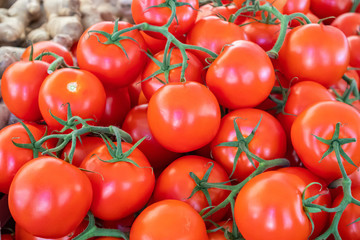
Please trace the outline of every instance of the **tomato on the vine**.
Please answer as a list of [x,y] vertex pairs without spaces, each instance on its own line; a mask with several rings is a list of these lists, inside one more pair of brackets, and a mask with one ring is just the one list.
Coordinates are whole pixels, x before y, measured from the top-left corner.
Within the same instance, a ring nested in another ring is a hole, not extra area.
[[347,12],[347,13],[342,14],[335,19],[331,24],[333,26],[338,28],[348,37],[354,35],[358,35],[360,26],[360,13]]
[[[322,18],[320,19],[334,16],[336,17],[344,13],[349,12],[352,6],[353,2],[352,0],[330,0],[332,1],[326,0],[311,0],[310,3],[310,9],[317,17]],[[330,18],[324,21],[327,23],[331,23],[334,19],[332,18]]]

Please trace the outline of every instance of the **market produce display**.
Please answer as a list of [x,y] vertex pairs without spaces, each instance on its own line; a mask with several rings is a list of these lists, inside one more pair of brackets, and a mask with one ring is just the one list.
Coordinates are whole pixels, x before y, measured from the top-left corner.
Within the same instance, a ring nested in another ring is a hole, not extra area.
[[359,89],[360,59],[360,0],[296,0],[216,0],[212,1],[186,0],[24,0],[0,1],[0,239],[31,240],[84,240],[88,239],[109,240],[253,240],[360,239],[360,96]]

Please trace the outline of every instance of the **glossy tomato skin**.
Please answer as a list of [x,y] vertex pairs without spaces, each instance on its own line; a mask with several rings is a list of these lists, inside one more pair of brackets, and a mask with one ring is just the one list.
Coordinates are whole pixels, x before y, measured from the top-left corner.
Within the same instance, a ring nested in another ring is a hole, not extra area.
[[[360,113],[354,108],[344,103],[335,101],[327,101],[318,103],[308,108],[300,114],[294,122],[291,129],[291,138],[294,148],[304,165],[317,176],[321,177],[327,181],[331,181],[342,177],[338,163],[334,152],[333,152],[321,160],[323,154],[328,150],[329,146],[316,139],[314,135],[326,139],[331,139],[334,132],[336,123],[341,122],[339,138],[354,138],[359,139],[360,135]],[[357,142],[342,145],[343,149],[358,167],[360,161],[360,148]],[[343,159],[341,160],[348,175],[357,169],[349,163]]]
[[[321,19],[324,18],[332,16],[336,17],[344,13],[349,12],[352,6],[352,0],[330,0],[332,1],[326,0],[311,0],[310,3],[310,9],[315,15]],[[327,22],[325,23],[330,23],[335,19],[329,19],[325,21]]]
[[50,64],[40,61],[18,61],[7,67],[2,77],[1,84],[1,93],[3,100],[10,111],[17,117],[23,120],[30,121],[42,120],[42,116],[40,112],[38,101],[38,95],[40,87],[43,81],[48,75],[47,70]]
[[217,100],[210,90],[200,83],[194,82],[187,82],[183,83],[175,82],[166,85],[159,89],[152,97],[149,102],[147,116],[150,129],[153,135],[160,144],[170,151],[179,152],[189,152],[201,148],[210,142],[215,136],[220,124],[220,108]]
[[[247,38],[242,28],[235,24],[230,22],[225,21],[216,16],[209,16],[203,18],[196,22],[196,23],[189,32],[187,36],[186,42],[189,44],[198,46],[206,48],[218,54],[220,53],[224,46],[224,45],[229,44],[237,40],[246,40]],[[211,56],[203,51],[193,51],[200,60],[205,64],[205,59]]]
[[[354,36],[351,36],[347,38],[349,43],[350,51],[350,66],[359,68],[360,66],[360,53],[359,55],[360,47],[360,36],[356,36],[358,35]],[[360,73],[359,69],[357,72]]]
[[280,70],[288,80],[295,78],[294,82],[307,80],[317,82],[327,87],[329,87],[341,78],[341,76],[345,73],[350,60],[349,45],[344,34],[338,29],[334,27],[317,24],[308,24],[292,29],[287,35],[283,45],[279,53],[278,63]]
[[133,139],[133,143],[138,141],[145,136],[147,137],[137,148],[144,153],[154,170],[155,174],[159,173],[169,164],[174,160],[181,156],[181,154],[170,151],[164,148],[153,136],[150,130],[147,117],[148,104],[143,104],[134,107],[127,115],[123,124],[122,127],[123,130],[130,134]]
[[[210,16],[216,16],[220,14],[223,17],[228,20],[231,15],[237,13],[235,12],[239,9],[234,5],[230,4],[229,5],[217,6],[210,3],[208,4],[202,5],[199,9],[199,10],[196,21],[198,21],[205,17]],[[247,16],[238,16],[234,21],[235,24],[239,25],[245,21],[246,17]],[[243,13],[244,15],[247,13]]]
[[[91,171],[86,173],[91,182],[94,194],[91,209],[94,216],[104,220],[115,220],[123,218],[141,209],[148,201],[152,193],[155,183],[155,179],[150,165],[144,154],[140,150],[136,149],[127,157],[136,162],[140,167],[135,166],[134,164],[122,161],[113,163],[104,162],[98,159],[107,160],[113,159],[108,150],[105,144],[103,144],[88,155],[83,161],[79,167]],[[128,151],[133,145],[124,142],[122,145],[123,152]]]
[[84,218],[90,208],[92,197],[91,183],[84,173],[74,166],[60,159],[43,156],[30,161],[21,168],[15,176],[10,188],[9,195],[9,209],[16,223],[33,235],[45,238],[58,238],[63,237],[74,231]]
[[130,232],[130,239],[135,240],[166,240],[170,239],[175,240],[208,240],[205,224],[200,215],[188,204],[178,200],[163,200],[149,206],[142,211],[135,221]]
[[[188,59],[187,62],[188,65],[185,71],[185,75],[186,81],[193,81],[197,82],[202,83],[201,72],[202,74],[203,66],[200,61],[195,55],[190,52],[186,51]],[[152,78],[141,82],[141,88],[147,100],[150,100],[151,96],[160,88],[165,85],[158,80],[159,79],[165,83],[166,81],[165,74],[161,73]],[[143,80],[150,76],[161,68],[153,61],[149,61],[141,75],[141,79]],[[176,48],[172,50],[170,58],[170,65],[180,64],[183,61],[181,53],[179,49]],[[182,68],[178,67],[169,71],[169,82],[180,82],[181,72]],[[164,54],[164,50],[163,50],[152,56],[161,62],[163,61]]]
[[357,13],[350,12],[342,14],[335,19],[331,24],[333,26],[338,28],[348,37],[354,35],[358,35],[358,33],[360,25],[360,13]]
[[[232,111],[223,117],[221,123],[219,130],[211,145],[213,158],[222,165],[229,174],[232,172],[237,148],[233,147],[216,146],[222,142],[237,141],[236,134],[234,127],[234,119],[237,118],[236,122],[244,138],[250,135],[262,116],[261,122],[252,140],[249,144],[249,150],[253,153],[261,158],[268,160],[283,157],[286,152],[286,135],[284,130],[276,118],[264,111],[257,109],[245,108]],[[243,151],[239,158],[232,178],[236,179],[240,182],[250,175],[255,169]],[[258,166],[258,162],[254,161],[255,166]]]
[[[205,208],[210,207],[203,192],[199,191],[189,198],[196,185],[195,181],[189,176],[190,172],[194,173],[199,179],[202,179],[209,168],[213,163],[213,167],[208,180],[209,183],[217,183],[229,181],[228,175],[224,168],[218,163],[210,159],[194,155],[188,155],[177,159],[173,162],[162,172],[157,180],[152,199],[155,202],[167,199],[175,199],[183,201],[187,203],[191,206],[198,212],[199,212]],[[229,191],[213,188],[208,189],[213,207],[219,204],[229,195]],[[226,209],[224,207],[224,211],[220,211],[209,217],[214,221],[220,221],[226,213]]]
[[310,8],[310,4],[311,0],[287,0],[283,10],[284,15],[285,14],[290,14],[298,12],[304,13],[304,14],[308,13]]
[[[268,3],[275,7],[276,9],[282,13],[285,5],[286,4],[286,0],[259,0],[260,4],[260,5],[264,5],[264,4]],[[235,0],[233,1],[238,8],[241,8],[242,6],[242,4],[244,4],[246,0]]]
[[[166,2],[163,0],[133,0],[131,7],[132,15],[136,24],[145,22],[151,24],[149,25],[161,26],[165,25],[168,21],[170,17],[171,13],[171,9],[166,7],[156,7],[150,8],[151,6],[155,6]],[[176,7],[177,22],[175,18],[170,25],[169,32],[173,34],[176,38],[180,37],[188,32],[193,25],[196,19],[197,15],[197,9],[199,8],[199,4],[198,0],[180,0],[179,3],[184,2],[189,4],[192,6],[185,6],[187,5]],[[163,35],[159,33],[147,31],[146,33],[153,37],[161,39],[166,39]]]
[[[128,39],[124,39],[119,42],[125,50],[126,55],[120,47],[114,44],[104,44],[100,42],[106,42],[107,40],[104,36],[97,33],[88,33],[93,30],[103,31],[112,34],[114,27],[114,22],[99,22],[85,31],[79,40],[77,50],[77,58],[79,66],[82,69],[87,70],[95,75],[102,81],[104,85],[112,87],[125,87],[134,82],[146,64],[147,58],[145,53],[146,49],[146,45],[144,40],[138,30],[133,30],[123,35],[134,39],[135,41]],[[118,23],[118,30],[119,30],[133,26],[129,23],[120,21]]]
[[[56,54],[61,57],[63,57],[65,61],[69,66],[73,66],[74,62],[73,61],[73,57],[70,51],[63,46],[53,41],[42,41],[33,44],[33,57],[34,59],[40,55],[42,53],[47,52],[51,52]],[[25,50],[21,57],[22,61],[29,61],[30,51],[31,53],[31,48],[30,46],[25,49]],[[56,59],[52,56],[44,56],[43,58],[42,56],[42,61],[49,63],[51,63]]]
[[79,116],[84,119],[90,118],[98,121],[102,116],[104,111],[105,105],[106,94],[103,86],[99,79],[96,76],[85,70],[81,70],[65,68],[56,71],[47,77],[42,84],[39,93],[39,105],[41,113],[45,121],[49,126],[50,128],[59,130],[63,126],[59,123],[51,116],[49,110],[54,115],[64,120],[67,118],[67,104],[69,102],[73,116]]
[[[316,184],[311,186],[306,190],[305,194],[305,198],[307,198],[320,194],[320,195],[317,199],[312,202],[315,204],[326,206],[331,206],[332,200],[330,192],[324,180],[315,175],[305,168],[299,167],[288,167],[275,170],[278,172],[290,173],[304,181],[304,187],[312,183],[316,182],[322,184],[320,185]],[[329,220],[329,213],[322,211],[318,213],[309,213],[311,218],[314,222],[314,229],[310,239],[314,239],[318,236],[324,231],[328,224]]]
[[248,41],[241,40],[233,42],[230,46],[225,47],[224,50],[215,60],[210,66],[207,72],[206,79],[206,83],[211,91],[214,93],[221,105],[227,108],[234,109],[248,107],[253,107],[265,100],[270,93],[275,81],[275,75],[272,63],[264,50],[256,44]]
[[[33,159],[33,151],[29,149],[21,148],[15,146],[12,141],[16,143],[25,144],[29,144],[30,142],[29,136],[24,128],[20,123],[16,123],[1,129],[0,134],[0,192],[8,194],[9,188],[12,181],[15,175],[20,168],[27,162]],[[43,131],[35,126],[28,124],[26,124],[30,131],[34,135],[35,140],[39,140],[43,135]]]
[[292,174],[270,171],[256,176],[247,183],[240,191],[236,198],[234,212],[235,210],[235,221],[240,232],[245,239],[250,239],[254,240],[261,239],[288,239],[301,240],[306,239],[310,236],[311,230],[311,224],[303,209],[301,197],[304,183],[300,178]]

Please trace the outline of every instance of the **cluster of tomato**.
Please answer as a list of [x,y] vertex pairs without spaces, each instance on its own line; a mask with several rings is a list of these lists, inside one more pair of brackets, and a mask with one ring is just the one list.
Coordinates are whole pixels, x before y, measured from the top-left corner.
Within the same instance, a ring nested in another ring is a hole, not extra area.
[[198,0],[133,0],[132,9],[135,25],[125,22],[101,22],[87,29],[71,52],[51,42],[39,42],[26,50],[21,60],[8,67],[3,75],[1,89],[3,100],[13,114],[23,121],[6,127],[0,131],[0,192],[8,195],[9,208],[15,223],[15,238],[19,240],[36,239],[103,239],[158,240],[179,239],[196,240],[245,239],[314,239],[319,236],[324,239],[332,235],[337,239],[360,239],[360,174],[357,168],[360,163],[360,107],[359,94],[360,42],[360,10],[355,8],[359,1],[345,0],[237,0],[231,2],[199,4]]

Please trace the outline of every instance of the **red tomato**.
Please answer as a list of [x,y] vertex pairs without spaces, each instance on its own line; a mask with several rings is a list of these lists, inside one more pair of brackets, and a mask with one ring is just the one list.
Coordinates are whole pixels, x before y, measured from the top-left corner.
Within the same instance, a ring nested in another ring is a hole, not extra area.
[[[323,154],[328,150],[329,145],[323,143],[316,139],[314,135],[326,139],[331,139],[334,133],[336,123],[341,122],[339,138],[354,138],[359,139],[360,135],[360,113],[352,107],[344,103],[335,101],[328,101],[318,103],[308,108],[299,115],[294,122],[291,131],[291,138],[294,148],[304,165],[306,167],[315,174],[329,181],[342,177],[334,151],[321,160]],[[343,150],[353,161],[358,166],[360,162],[360,148],[358,142],[353,142],[342,145]],[[348,175],[357,169],[343,159],[341,160]]]
[[[139,24],[145,22],[151,25],[161,26],[165,25],[168,21],[170,17],[171,13],[171,9],[167,7],[151,7],[165,3],[165,0],[133,0],[131,6],[132,15],[136,24]],[[193,25],[196,19],[197,15],[197,9],[199,8],[199,4],[198,0],[179,0],[178,3],[187,3],[192,6],[187,6],[187,5],[176,7],[176,11],[177,21],[175,18],[171,23],[169,28],[169,32],[177,38],[187,33]],[[166,39],[163,35],[159,33],[147,31],[146,33],[153,37],[161,39]]]
[[[34,59],[42,53],[47,52],[51,52],[56,54],[64,58],[65,62],[70,66],[73,66],[73,57],[70,51],[63,46],[55,42],[51,41],[42,41],[33,44],[33,53]],[[21,57],[22,61],[28,61],[29,59],[30,54],[31,50],[31,46],[30,46],[25,49],[25,50]],[[52,56],[43,56],[42,61],[49,63],[51,63],[56,59]]]
[[[203,66],[199,59],[193,54],[187,51],[187,63],[188,65],[185,71],[185,75],[186,81],[193,81],[197,82],[202,83],[201,73],[202,73]],[[158,80],[160,80],[166,84],[166,79],[164,73],[161,73],[145,81],[141,81],[141,88],[147,100],[150,100],[151,96],[161,87],[165,85]],[[161,68],[153,61],[149,61],[141,75],[141,79],[143,80],[150,76]],[[180,79],[182,67],[181,66],[176,68],[169,71],[168,80],[170,82],[180,82]],[[180,64],[183,61],[181,53],[179,49],[173,49],[171,53],[170,60],[170,65]],[[162,62],[164,55],[164,50],[163,50],[154,55],[154,58]]]
[[140,31],[140,32],[144,39],[148,48],[151,52],[154,55],[165,48],[166,43],[166,39],[158,39],[151,36],[142,31]]
[[[349,43],[350,51],[350,63],[349,65],[353,67],[360,68],[360,53],[359,55],[360,47],[360,36],[356,35],[357,36],[351,36],[347,38]],[[360,72],[358,69],[358,73]]]
[[[359,206],[352,203],[345,208],[345,210],[342,215],[339,222],[338,228],[340,236],[342,239],[351,240],[355,240],[360,238],[360,222],[352,223],[355,221],[359,218],[360,214],[360,206]],[[338,206],[343,198],[343,191],[340,195],[335,198],[333,202],[332,207],[334,207]],[[358,187],[353,189],[352,190],[352,196],[358,200],[360,199],[360,188]],[[332,214],[333,218],[334,214]]]
[[[29,144],[30,140],[28,135],[24,127],[20,123],[16,123],[1,129],[0,134],[0,191],[7,194],[9,190],[10,185],[15,175],[20,168],[27,162],[33,159],[33,151],[29,149],[21,148],[15,146],[12,141],[16,143],[23,144]],[[35,140],[39,140],[43,136],[44,132],[39,128],[33,125],[27,124],[26,125],[34,136]]]
[[347,12],[347,13],[342,14],[335,19],[331,24],[333,26],[338,28],[348,37],[354,35],[358,35],[360,27],[360,13]]
[[98,218],[100,225],[104,228],[113,229],[117,229],[122,231],[123,232],[130,232],[131,225],[132,225],[136,217],[136,214],[132,214],[122,219],[111,221],[106,221],[99,219]]
[[[225,229],[220,229],[214,232],[212,232],[208,233],[208,236],[209,240],[227,240],[229,239],[225,237],[225,230],[229,232],[232,232],[233,225],[233,221],[231,220],[227,221],[224,221],[217,224],[221,226]],[[208,229],[214,229],[215,227]]]
[[[260,5],[264,5],[264,4],[268,3],[275,7],[276,8],[282,13],[287,0],[259,0],[260,4]],[[238,8],[241,8],[242,4],[247,0],[235,0],[233,1]]]
[[175,240],[208,240],[205,224],[200,215],[188,204],[178,200],[164,200],[153,204],[144,209],[136,219],[130,231],[130,240],[168,240],[170,239]]
[[128,88],[124,87],[125,88],[105,88],[106,95],[106,99],[105,110],[98,124],[98,125],[103,126],[108,126],[112,125],[117,126],[121,126],[125,118],[127,113],[131,110],[131,102],[129,93]]
[[[268,160],[283,157],[286,152],[286,135],[284,130],[276,118],[264,111],[257,109],[246,108],[233,111],[223,117],[221,123],[219,130],[211,145],[212,147],[212,154],[215,160],[221,164],[229,174],[233,171],[233,167],[237,149],[236,147],[216,146],[221,143],[238,140],[236,136],[234,125],[234,119],[237,118],[236,122],[244,138],[248,137],[259,121],[262,116],[261,122],[253,138],[248,146],[250,151],[261,158]],[[232,178],[236,179],[240,182],[250,175],[255,169],[243,151],[238,159],[234,174]],[[258,161],[253,160],[255,166],[258,166]]]
[[256,176],[247,183],[240,191],[236,198],[234,211],[236,224],[240,232],[245,239],[259,240],[266,239],[284,239],[301,240],[306,239],[310,236],[311,230],[311,224],[304,211],[301,198],[302,191],[304,190],[304,182],[298,177],[292,174],[273,171],[269,171]]
[[[122,161],[112,163],[99,160],[101,159],[107,161],[113,159],[108,150],[105,144],[104,144],[88,154],[79,167],[91,171],[86,173],[91,182],[94,194],[91,207],[91,210],[95,217],[105,220],[115,220],[123,218],[140,210],[148,201],[153,191],[155,179],[150,165],[144,154],[140,150],[136,149],[127,157],[137,163],[141,167],[138,167],[131,163]],[[121,146],[124,153],[130,149],[133,145],[123,142]]]
[[[229,181],[229,178],[227,173],[221,165],[208,158],[192,155],[188,155],[177,159],[173,162],[162,172],[157,180],[153,195],[153,201],[159,201],[167,199],[175,199],[186,202],[198,212],[210,206],[202,190],[197,192],[190,198],[192,192],[197,185],[194,180],[190,176],[190,172],[194,173],[199,179],[202,179],[209,168],[213,163],[213,166],[207,182],[212,183],[217,183]],[[209,188],[208,192],[211,200],[212,206],[216,206],[226,199],[229,194],[229,191],[215,188]],[[220,221],[226,213],[226,207],[210,217],[214,221]]]
[[63,237],[71,233],[82,221],[86,215],[90,207],[92,199],[92,193],[91,184],[89,180],[83,172],[74,166],[62,160],[52,157],[39,157],[25,164],[18,172],[15,176],[10,188],[9,195],[9,209],[16,223],[18,224],[28,232],[36,236],[44,238],[58,238]]
[[[306,23],[306,21],[302,18],[300,17],[296,17],[296,18],[290,21],[289,26],[293,28],[294,28],[301,25],[299,21],[295,20],[295,19],[299,19],[300,20],[304,23]],[[311,12],[309,10],[309,12],[305,14],[312,23],[317,23],[321,20]],[[321,22],[320,24],[322,24]]]
[[224,50],[215,60],[210,66],[207,72],[206,78],[206,82],[209,88],[217,98],[220,104],[227,108],[233,109],[247,107],[253,107],[259,104],[267,98],[270,93],[275,82],[275,75],[272,63],[264,50],[256,44],[248,41],[240,40],[234,42],[229,46],[225,47]]
[[[305,199],[316,195],[317,193],[322,195],[312,202],[312,203],[324,206],[331,206],[332,201],[330,192],[326,185],[327,185],[324,180],[318,177],[305,168],[297,167],[288,167],[286,168],[282,168],[277,170],[277,172],[281,172],[293,174],[293,175],[298,177],[304,181],[304,189],[308,185],[312,183],[316,182],[321,184],[321,186],[317,184],[311,186],[307,189],[305,195]],[[311,218],[314,222],[314,229],[310,239],[314,239],[321,234],[324,230],[328,223],[329,213],[322,211],[318,213],[309,213]]]
[[[74,166],[79,167],[87,155],[98,147],[104,144],[103,138],[99,137],[83,136],[85,137],[81,137],[81,142],[77,141],[75,151],[73,156],[72,163]],[[66,154],[68,157],[70,152],[72,142],[69,142],[62,151],[61,158],[64,159]]]
[[[311,0],[310,6],[310,10],[318,17],[322,19],[323,18],[329,17],[333,16],[336,17],[346,12],[349,12],[351,8],[353,3],[352,0]],[[334,20],[333,19],[330,19],[326,20],[326,23],[330,23]]]
[[[202,6],[199,8],[199,12],[197,16],[197,20],[195,21],[198,21],[208,16],[217,16],[221,15],[223,17],[228,20],[231,15],[236,13],[238,9],[237,7],[231,4],[232,5],[215,6],[210,3],[211,4],[206,4]],[[239,25],[244,22],[244,20],[247,18],[243,16],[239,16],[234,22],[235,24]],[[244,14],[246,13],[242,13],[242,15]]]
[[1,240],[13,240],[14,239],[12,235],[10,234],[1,234],[1,238],[0,236]]
[[201,84],[196,82],[187,82],[183,83],[175,82],[166,85],[159,89],[152,97],[149,102],[147,116],[150,129],[156,140],[164,147],[169,150],[176,152],[187,152],[195,150],[204,146],[210,142],[216,134],[220,124],[220,108],[218,102],[215,97],[208,88]]
[[256,21],[253,19],[249,19],[244,22],[244,24],[247,24],[242,27],[249,41],[256,43],[266,51],[268,51],[272,49],[276,42],[280,31],[280,25],[271,24],[267,24],[262,22]]
[[[221,51],[226,44],[230,44],[237,40],[247,40],[246,36],[242,28],[235,24],[230,22],[225,21],[215,16],[210,16],[199,20],[190,31],[187,36],[186,42],[189,44],[198,46],[206,48],[218,54],[220,54]],[[205,59],[211,56],[203,51],[193,51],[200,60],[205,64]]]
[[[114,27],[114,22],[99,22],[85,31],[79,39],[77,51],[77,59],[80,68],[93,73],[106,85],[113,87],[124,87],[134,82],[143,69],[147,61],[147,57],[144,51],[146,51],[146,45],[142,36],[138,30],[133,30],[122,35],[120,35],[132,38],[136,41],[129,39],[123,39],[115,43],[122,45],[126,53],[118,46],[114,44],[102,44],[107,41],[106,37],[97,33],[89,33],[89,31],[97,30],[112,34]],[[129,23],[120,21],[118,23],[118,31],[133,26]]]
[[48,75],[47,70],[50,64],[40,61],[18,61],[7,67],[2,77],[1,84],[1,94],[4,101],[9,110],[17,117],[23,120],[30,121],[42,120],[42,116],[40,112],[38,101],[38,96],[40,87],[43,81]]
[[85,119],[90,118],[96,120],[94,121],[101,119],[105,108],[105,102],[106,96],[104,88],[99,79],[88,71],[65,68],[56,71],[47,77],[42,84],[39,93],[39,105],[41,113],[45,121],[49,126],[50,128],[59,130],[63,126],[51,116],[49,110],[54,115],[64,120],[67,118],[67,110],[68,106],[66,104],[69,102],[73,116],[79,116]]
[[287,34],[285,41],[279,53],[278,63],[280,70],[288,80],[296,77],[295,82],[308,80],[317,82],[327,87],[332,85],[339,80],[346,71],[349,64],[350,57],[349,50],[349,45],[344,34],[338,29],[334,27],[316,24],[309,24],[297,27],[296,27]]
[[177,158],[181,156],[180,154],[168,150],[163,147],[153,136],[150,130],[147,118],[148,105],[146,104],[135,106],[128,114],[122,126],[122,129],[131,135],[133,139],[133,143],[138,141],[145,136],[147,137],[137,148],[144,153],[153,169],[156,174],[161,172],[167,165]]
[[300,12],[305,14],[309,12],[311,0],[287,0],[285,5],[284,8],[283,13],[288,15],[294,13]]
[[[332,86],[340,95],[342,95],[348,87],[348,86],[347,82],[342,79],[340,79],[336,84]],[[357,84],[358,87],[360,87],[360,83],[359,76],[356,70],[347,70],[345,73],[346,76],[355,80]]]
[[141,89],[141,82],[140,84],[141,79],[141,75],[139,75],[136,81],[132,83],[132,84],[128,86],[128,90],[131,103],[131,109],[139,104],[139,98],[142,90]]

